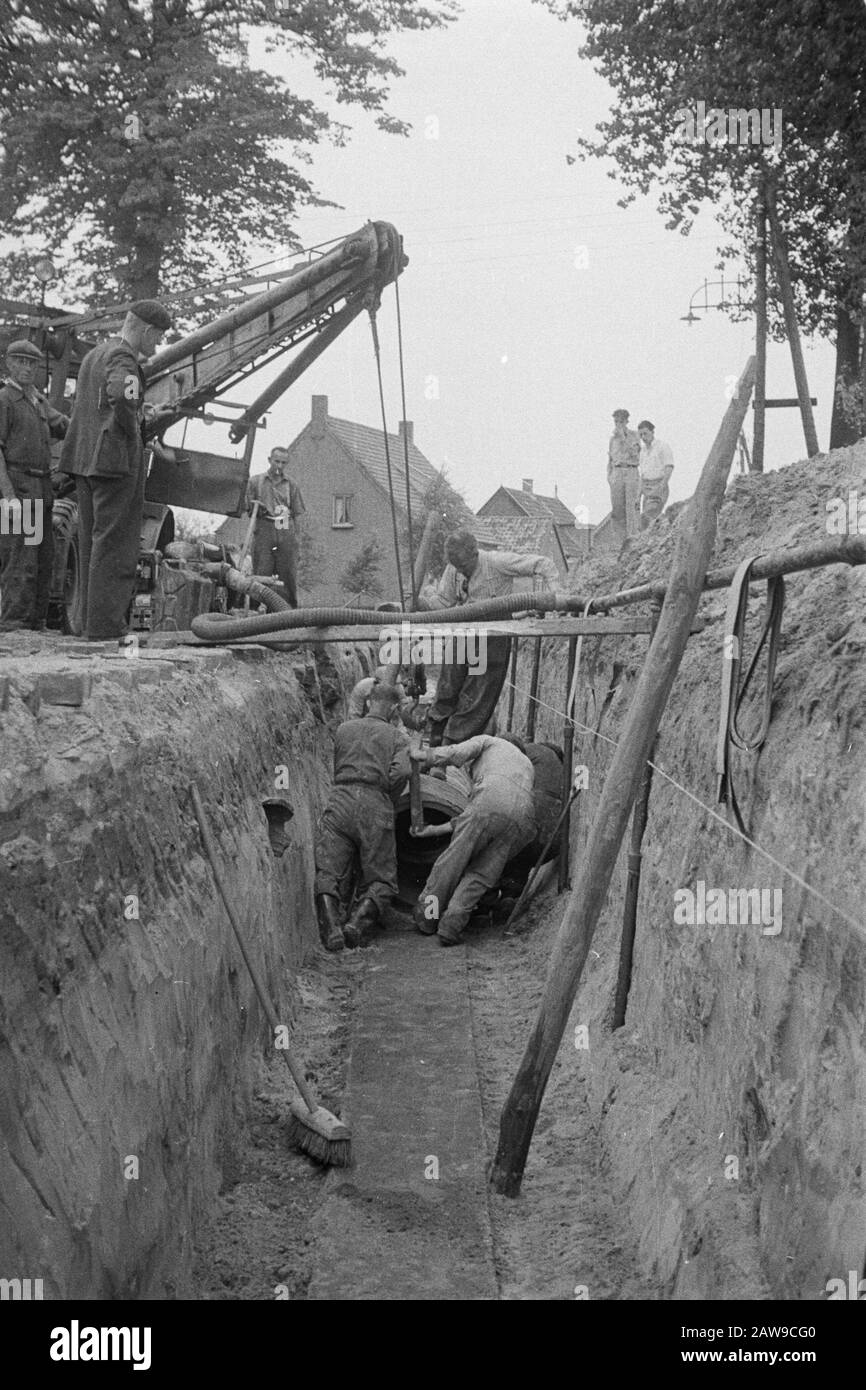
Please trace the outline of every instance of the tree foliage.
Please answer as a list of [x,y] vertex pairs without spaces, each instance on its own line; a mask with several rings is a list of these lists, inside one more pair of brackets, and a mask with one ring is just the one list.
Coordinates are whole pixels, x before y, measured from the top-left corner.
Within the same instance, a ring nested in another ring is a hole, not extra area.
[[[850,357],[851,326],[860,324],[866,277],[866,5],[857,0],[703,0],[699,3],[637,0],[540,0],[558,13],[579,19],[586,30],[581,54],[593,60],[616,94],[610,118],[599,124],[597,138],[580,140],[581,154],[613,159],[625,190],[621,204],[658,189],[660,209],[670,226],[687,235],[704,202],[712,203],[727,235],[719,251],[721,265],[736,257],[752,264],[756,172],[763,167],[776,182],[780,218],[787,236],[799,320],[806,330],[828,336],[847,330],[846,356]],[[708,110],[781,109],[782,146],[681,140],[678,114],[703,100]],[[771,305],[771,330],[780,338],[785,330],[778,306]]]
[[[450,20],[455,0],[419,4],[411,0],[355,0],[0,0],[0,232],[37,238],[41,248],[66,253],[65,288],[102,298],[148,296],[189,286],[191,280],[212,280],[216,271],[239,269],[250,242],[295,249],[291,216],[301,205],[321,203],[309,177],[310,147],[327,136],[342,143],[348,131],[313,100],[294,91],[291,81],[251,65],[249,51],[254,40],[283,55],[286,73],[306,68],[309,88],[321,84],[340,104],[362,107],[386,130],[403,134],[407,126],[386,111],[390,82],[402,72],[385,50],[386,36],[402,29],[427,30]],[[20,266],[6,267],[7,288],[20,290]]]
[[349,595],[356,598],[365,593],[375,596],[381,595],[382,591],[381,569],[382,555],[379,539],[375,536],[364,543],[352,560],[348,562],[340,576],[339,582],[342,589]]

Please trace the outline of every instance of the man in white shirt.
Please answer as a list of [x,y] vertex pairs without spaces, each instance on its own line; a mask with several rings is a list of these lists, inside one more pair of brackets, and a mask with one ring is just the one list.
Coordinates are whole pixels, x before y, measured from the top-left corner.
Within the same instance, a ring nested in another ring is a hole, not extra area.
[[[536,577],[542,588],[555,591],[559,584],[558,572],[552,560],[539,555],[479,550],[476,538],[469,531],[458,531],[447,538],[446,546],[447,565],[435,588],[425,590],[418,604],[420,610],[444,610],[512,593],[514,577]],[[474,675],[471,667],[460,665],[442,666],[435,702],[430,711],[430,745],[452,744],[483,732],[494,712],[506,677],[512,639],[498,635],[488,637],[486,645],[486,671]],[[531,596],[527,595],[527,609],[533,608]]]
[[655,425],[647,420],[642,420],[637,428],[641,440],[639,464],[640,492],[640,526],[643,531],[661,514],[667,504],[669,493],[669,479],[674,467],[672,451],[668,444],[655,437]]
[[533,798],[533,764],[515,744],[495,737],[481,735],[446,747],[412,750],[409,758],[427,768],[448,765],[467,768],[473,785],[465,809],[449,826],[424,827],[429,834],[452,828],[451,842],[436,861],[413,912],[416,928],[425,935],[437,934],[440,946],[456,946],[462,939],[464,930],[474,908],[486,891],[496,886],[507,861],[533,840],[536,832]]

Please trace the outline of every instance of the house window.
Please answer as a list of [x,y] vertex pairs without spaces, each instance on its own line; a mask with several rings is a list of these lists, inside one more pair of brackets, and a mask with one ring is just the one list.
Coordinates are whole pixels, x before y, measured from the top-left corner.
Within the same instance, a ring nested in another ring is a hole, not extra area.
[[354,495],[335,494],[333,498],[332,528],[352,528],[354,523],[352,518]]

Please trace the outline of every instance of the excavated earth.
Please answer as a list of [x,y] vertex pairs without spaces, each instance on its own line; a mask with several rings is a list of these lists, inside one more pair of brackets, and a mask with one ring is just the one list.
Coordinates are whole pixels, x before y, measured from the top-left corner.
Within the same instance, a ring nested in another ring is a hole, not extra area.
[[[366,990],[391,959],[386,938],[367,951],[327,958],[317,945],[312,903],[312,833],[328,782],[331,728],[342,710],[340,695],[370,665],[370,652],[276,654],[263,648],[148,651],[133,659],[83,650],[67,640],[17,636],[0,638],[0,960],[4,984],[0,1004],[0,1277],[43,1277],[46,1297],[260,1299],[317,1297],[317,1230],[340,1185],[284,1141],[290,1086],[238,956],[192,812],[188,785],[197,782],[220,847],[232,895],[312,1084],[332,1111],[342,1106]],[[866,1211],[862,1165],[866,1126],[864,842],[865,569],[837,566],[790,577],[768,739],[759,753],[735,755],[735,779],[750,839],[853,920],[849,923],[712,816],[725,592],[706,595],[661,727],[652,792],[644,850],[632,984],[624,1028],[610,1031],[626,876],[623,850],[540,1114],[519,1200],[487,1194],[493,1287],[503,1299],[823,1299],[828,1281],[864,1269]],[[514,937],[489,924],[469,933],[465,975],[486,1162],[496,1149],[498,1118],[539,1007],[551,949],[569,900],[550,889],[531,906]],[[827,502],[866,490],[866,445],[768,475],[735,479],[720,514],[714,565],[826,536]],[[611,636],[582,643],[575,756],[589,771],[572,828],[572,865],[578,862],[643,661],[647,639]],[[783,930],[771,937],[756,926],[674,925],[674,893],[702,880],[710,887],[781,889]],[[571,580],[586,597],[667,575],[683,509],[677,507],[618,556],[595,556]],[[549,641],[543,657],[537,737],[562,740],[566,643]],[[283,856],[271,846],[263,801],[285,795],[295,808]],[[532,644],[526,643],[516,679],[515,728],[524,727]],[[453,957],[416,938],[431,973]],[[756,590],[746,635],[753,642],[763,600]]]

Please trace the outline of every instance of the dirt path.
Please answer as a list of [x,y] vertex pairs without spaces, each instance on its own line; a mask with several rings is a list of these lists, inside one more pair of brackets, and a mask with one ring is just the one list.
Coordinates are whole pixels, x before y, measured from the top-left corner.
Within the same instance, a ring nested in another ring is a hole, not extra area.
[[[463,951],[441,952],[432,941],[403,933],[368,951],[318,958],[301,976],[299,1025],[309,1070],[331,1109],[342,1109],[350,1077],[349,1046],[353,1046],[355,1105],[349,1116],[358,1134],[356,1169],[328,1174],[288,1148],[285,1139],[286,1083],[278,1070],[266,1075],[243,1149],[198,1247],[199,1296],[206,1299],[502,1298],[507,1300],[644,1299],[656,1297],[636,1276],[636,1254],[628,1246],[609,1195],[579,1065],[563,1048],[540,1119],[521,1196],[515,1202],[492,1194],[478,1178],[495,1151],[499,1113],[533,1021],[544,978],[544,965],[561,905],[552,895],[530,910],[531,934],[505,939],[501,927],[473,930]],[[456,1181],[424,1182],[424,1158],[451,1146]],[[455,1099],[457,1082],[461,1097],[475,1093],[475,1121]],[[487,1153],[473,1153],[478,1143],[478,1094]],[[474,1228],[489,1234],[469,1242]],[[451,987],[464,1003],[446,997]]]

